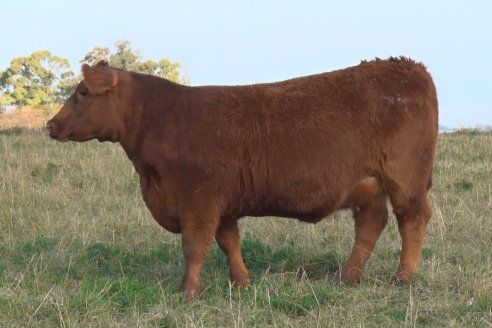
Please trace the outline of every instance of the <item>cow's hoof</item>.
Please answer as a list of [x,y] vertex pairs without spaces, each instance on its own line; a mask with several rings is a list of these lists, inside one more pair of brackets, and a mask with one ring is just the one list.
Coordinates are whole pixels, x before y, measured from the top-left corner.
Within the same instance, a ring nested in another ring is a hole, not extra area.
[[186,302],[189,302],[193,300],[197,297],[198,293],[198,291],[196,290],[181,290],[181,294],[183,298]]
[[231,277],[231,282],[234,287],[240,289],[244,288],[248,285],[249,281],[249,278],[247,277]]
[[405,271],[399,271],[395,276],[393,280],[393,283],[398,284],[403,284],[411,282],[414,276],[414,274],[411,274]]
[[187,280],[183,280],[180,290],[181,293],[183,297],[186,301],[190,301],[196,297],[198,295],[199,291],[199,284],[197,281]]
[[359,268],[353,268],[349,269],[344,269],[340,275],[339,283],[344,283],[353,286],[359,284],[361,275],[361,272]]

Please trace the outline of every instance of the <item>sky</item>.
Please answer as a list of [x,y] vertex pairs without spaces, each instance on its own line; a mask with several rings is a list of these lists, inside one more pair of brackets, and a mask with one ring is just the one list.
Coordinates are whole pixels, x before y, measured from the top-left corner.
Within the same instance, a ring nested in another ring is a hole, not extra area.
[[360,1],[298,0],[253,0],[243,1],[193,0],[155,1],[149,0],[129,1],[123,0],[115,1],[18,0],[3,2],[0,6],[0,70],[6,69],[13,58],[29,55],[36,50],[47,50],[56,55],[69,59],[74,73],[80,70],[80,59],[96,46],[112,47],[116,40],[129,40],[133,48],[139,50],[143,58],[155,60],[166,58],[182,64],[182,70],[190,80],[192,85],[243,84],[278,81],[290,78],[329,71],[355,65],[363,59],[404,55],[424,63],[433,77],[437,88],[440,106],[440,124],[449,127],[471,126],[479,123],[492,125],[492,1],[422,0],[405,1],[389,0]]

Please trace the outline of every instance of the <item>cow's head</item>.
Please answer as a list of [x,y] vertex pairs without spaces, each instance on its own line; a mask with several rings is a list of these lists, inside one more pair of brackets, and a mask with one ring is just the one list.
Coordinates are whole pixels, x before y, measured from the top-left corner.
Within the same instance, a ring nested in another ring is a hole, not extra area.
[[102,62],[92,67],[86,64],[82,66],[84,80],[78,84],[74,92],[54,117],[48,121],[46,127],[49,131],[50,137],[63,142],[70,140],[80,142],[95,139],[102,141],[110,141],[114,142],[118,141],[122,132],[123,124],[123,116],[120,108],[122,103],[121,76],[123,72],[112,69],[105,62]]

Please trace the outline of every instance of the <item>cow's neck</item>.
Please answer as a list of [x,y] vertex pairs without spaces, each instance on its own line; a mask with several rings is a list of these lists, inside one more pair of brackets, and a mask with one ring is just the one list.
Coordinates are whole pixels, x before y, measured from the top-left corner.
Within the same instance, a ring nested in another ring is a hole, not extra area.
[[137,74],[133,74],[132,89],[128,101],[126,101],[128,107],[125,109],[124,130],[119,141],[129,158],[137,168],[138,162],[142,160],[142,146],[146,139],[150,137],[152,133],[156,133],[156,130],[162,129],[163,123],[177,96],[180,86],[163,79]]
[[143,110],[144,110],[142,106],[135,105],[134,107],[130,107],[127,115],[124,122],[125,130],[122,134],[119,142],[126,153],[128,157],[132,162],[139,157],[139,153],[140,147],[139,143],[142,141],[139,135],[141,132],[140,125]]

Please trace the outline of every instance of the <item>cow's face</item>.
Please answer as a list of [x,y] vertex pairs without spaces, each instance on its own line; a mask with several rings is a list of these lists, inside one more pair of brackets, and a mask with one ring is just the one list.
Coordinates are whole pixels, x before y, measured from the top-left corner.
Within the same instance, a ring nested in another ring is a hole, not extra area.
[[50,137],[63,142],[71,140],[80,142],[95,139],[102,141],[110,141],[114,142],[118,141],[122,131],[122,125],[123,119],[120,108],[121,102],[121,92],[118,79],[119,72],[108,67],[106,63],[102,62],[92,68],[85,63],[82,67],[84,79],[77,87],[75,91],[52,119],[48,121],[46,126],[49,132]]

